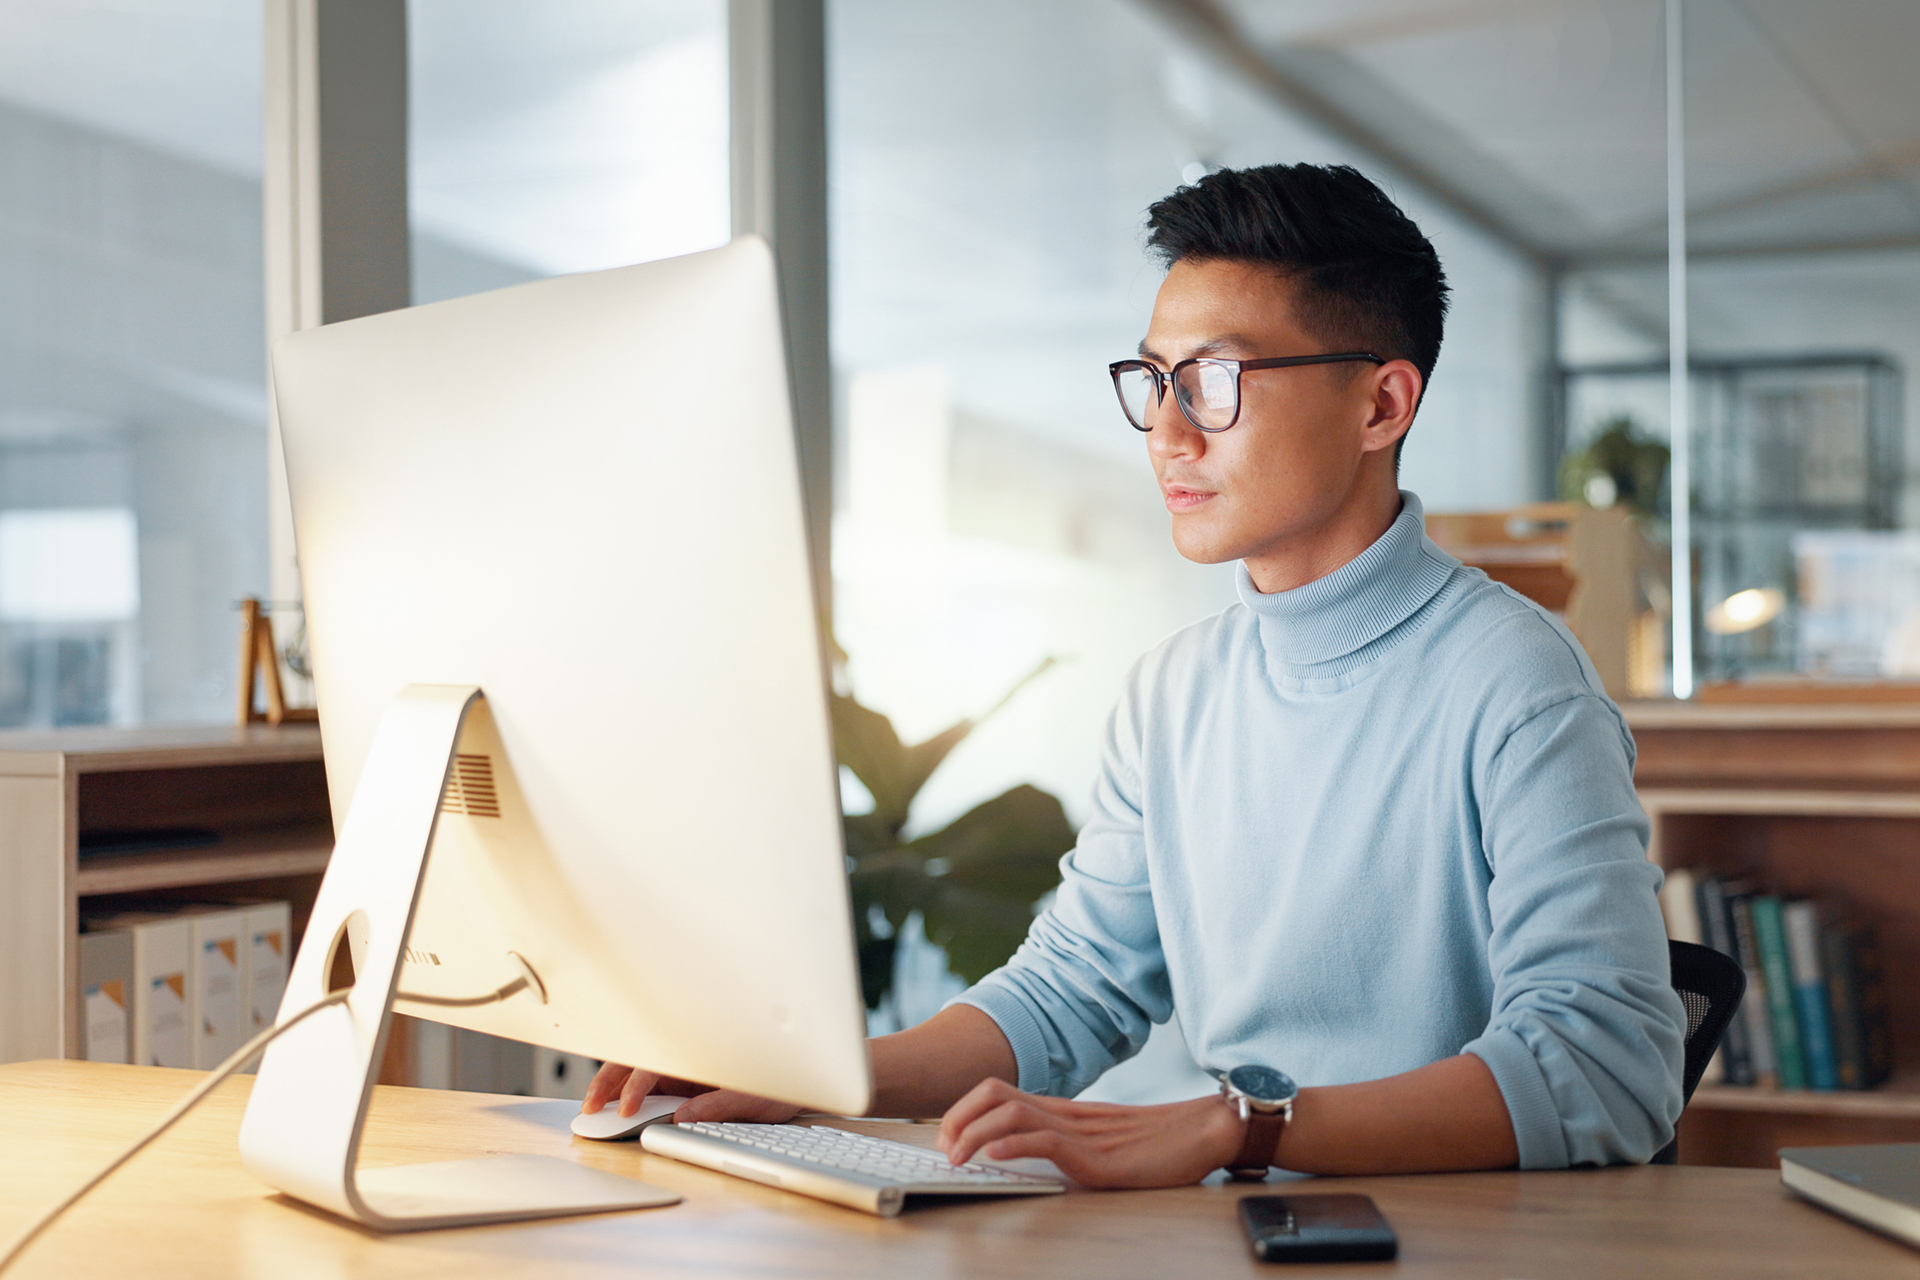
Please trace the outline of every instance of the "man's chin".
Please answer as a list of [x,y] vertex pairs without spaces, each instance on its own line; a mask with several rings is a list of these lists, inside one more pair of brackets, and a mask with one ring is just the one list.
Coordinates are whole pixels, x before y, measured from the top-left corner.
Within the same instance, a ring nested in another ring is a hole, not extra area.
[[1194,563],[1210,565],[1232,562],[1243,558],[1243,554],[1232,546],[1214,538],[1193,535],[1183,536],[1176,517],[1173,539],[1176,550],[1185,558]]

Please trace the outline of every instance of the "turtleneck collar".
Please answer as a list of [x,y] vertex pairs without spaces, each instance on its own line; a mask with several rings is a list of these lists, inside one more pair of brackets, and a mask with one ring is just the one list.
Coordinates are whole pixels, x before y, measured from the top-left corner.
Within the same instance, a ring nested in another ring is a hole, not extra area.
[[1331,574],[1291,590],[1268,594],[1257,591],[1244,562],[1238,568],[1238,591],[1241,602],[1257,616],[1260,636],[1269,661],[1295,676],[1307,674],[1302,668],[1321,667],[1315,674],[1334,675],[1370,658],[1362,652],[1414,615],[1440,591],[1460,563],[1426,539],[1422,504],[1414,493],[1401,490],[1402,511],[1386,531],[1364,552]]

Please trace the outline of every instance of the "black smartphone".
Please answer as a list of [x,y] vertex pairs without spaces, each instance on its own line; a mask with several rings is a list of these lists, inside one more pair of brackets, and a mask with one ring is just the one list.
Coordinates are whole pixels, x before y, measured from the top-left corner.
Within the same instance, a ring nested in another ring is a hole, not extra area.
[[1248,1196],[1239,1200],[1239,1213],[1255,1257],[1265,1262],[1308,1262],[1392,1260],[1397,1254],[1397,1238],[1370,1198],[1353,1193],[1279,1196]]

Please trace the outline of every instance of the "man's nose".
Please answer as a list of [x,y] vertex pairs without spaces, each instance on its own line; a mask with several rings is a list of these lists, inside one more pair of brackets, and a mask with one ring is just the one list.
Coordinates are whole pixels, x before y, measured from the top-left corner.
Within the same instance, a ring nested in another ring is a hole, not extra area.
[[1197,456],[1204,451],[1205,435],[1189,421],[1176,403],[1173,390],[1171,386],[1157,401],[1150,401],[1144,410],[1146,423],[1150,429],[1146,434],[1150,455],[1169,458]]

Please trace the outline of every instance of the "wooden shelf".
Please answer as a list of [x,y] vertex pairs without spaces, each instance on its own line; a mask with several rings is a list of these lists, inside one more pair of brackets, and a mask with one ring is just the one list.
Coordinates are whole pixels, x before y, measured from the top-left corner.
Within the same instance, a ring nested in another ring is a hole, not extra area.
[[1920,817],[1920,794],[1905,792],[1860,792],[1813,790],[1745,790],[1734,788],[1683,788],[1641,787],[1639,793],[1644,808],[1650,813],[1690,814],[1819,815],[1851,817]]
[[[0,1062],[76,1055],[81,1046],[81,995],[78,983],[80,904],[112,894],[192,901],[217,886],[289,902],[292,943],[297,947],[332,849],[332,816],[317,725],[0,730],[0,945]],[[113,839],[127,833],[217,831],[222,839],[206,846],[80,856],[88,837]]]
[[1750,879],[1773,893],[1838,902],[1874,929],[1883,957],[1894,1062],[1906,1067],[1889,1085],[1866,1093],[1704,1086],[1696,1091],[1680,1123],[1680,1159],[1686,1162],[1775,1168],[1780,1147],[1920,1141],[1920,931],[1920,701],[1872,703],[1627,703],[1621,708],[1639,746],[1635,783],[1652,824],[1651,856],[1661,866]]
[[1714,703],[1659,699],[1623,701],[1619,705],[1624,718],[1633,731],[1747,731],[1751,730],[1908,729],[1920,728],[1920,702],[1882,703]]
[[191,849],[87,858],[80,861],[74,883],[77,895],[133,893],[169,888],[324,873],[334,844],[330,831],[322,826],[228,834],[220,843]]
[[1769,1114],[1832,1117],[1866,1120],[1920,1120],[1920,1081],[1899,1078],[1887,1086],[1869,1091],[1819,1091],[1730,1086],[1701,1085],[1690,1100],[1690,1108],[1735,1112],[1760,1112]]
[[125,728],[72,728],[48,730],[0,730],[0,776],[53,776],[64,770],[86,773],[316,760],[321,757],[318,725],[255,726],[194,726]]

